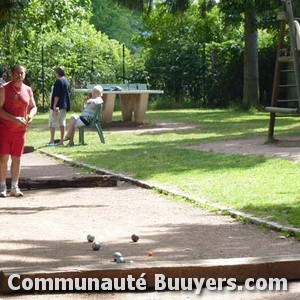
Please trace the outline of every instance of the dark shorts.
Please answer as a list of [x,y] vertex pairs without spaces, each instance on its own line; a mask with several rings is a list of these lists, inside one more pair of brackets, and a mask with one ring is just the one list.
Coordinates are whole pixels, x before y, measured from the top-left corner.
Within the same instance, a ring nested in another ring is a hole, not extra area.
[[93,118],[82,117],[84,116],[79,116],[79,118],[85,126],[89,126],[91,123],[91,119]]
[[19,157],[23,154],[24,147],[25,141],[25,136],[26,132],[25,131],[19,132],[14,132],[2,127],[0,129],[0,154],[3,155],[9,155]]

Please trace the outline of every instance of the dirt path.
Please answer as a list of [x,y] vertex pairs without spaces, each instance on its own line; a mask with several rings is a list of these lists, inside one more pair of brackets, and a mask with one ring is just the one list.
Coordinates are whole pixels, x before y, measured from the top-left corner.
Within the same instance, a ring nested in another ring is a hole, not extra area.
[[280,139],[277,143],[271,144],[266,143],[266,138],[262,137],[246,139],[238,139],[228,140],[211,143],[203,143],[196,145],[194,145],[184,148],[207,152],[211,151],[219,153],[231,154],[256,155],[261,155],[269,157],[274,157],[294,161],[300,161],[300,137],[292,137],[288,138]]

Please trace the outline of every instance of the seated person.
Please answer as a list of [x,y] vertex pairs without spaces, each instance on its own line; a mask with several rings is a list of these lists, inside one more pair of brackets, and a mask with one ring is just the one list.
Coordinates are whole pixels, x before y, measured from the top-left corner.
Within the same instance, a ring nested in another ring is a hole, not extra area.
[[103,93],[103,88],[101,85],[97,85],[93,88],[92,92],[92,96],[90,99],[86,99],[84,103],[83,110],[80,116],[75,114],[71,116],[68,127],[67,135],[64,139],[65,141],[69,140],[69,142],[68,146],[74,146],[74,136],[76,128],[77,128],[90,125],[91,122],[97,110],[97,106],[103,103],[102,97]]

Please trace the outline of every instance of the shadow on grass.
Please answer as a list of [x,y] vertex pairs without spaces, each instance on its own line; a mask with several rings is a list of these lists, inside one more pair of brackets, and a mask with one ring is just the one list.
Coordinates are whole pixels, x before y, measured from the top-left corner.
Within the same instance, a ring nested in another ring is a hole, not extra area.
[[[201,128],[188,130],[174,130],[170,138],[170,132],[147,132],[131,134],[126,138],[121,137],[116,143],[112,142],[111,148],[101,147],[92,151],[83,147],[76,149],[76,152],[62,150],[66,155],[70,155],[73,159],[100,167],[127,172],[140,178],[145,179],[161,173],[168,174],[177,174],[190,171],[197,170],[205,172],[217,172],[221,170],[240,169],[249,169],[264,163],[270,159],[262,156],[252,155],[223,154],[210,152],[206,153],[183,149],[177,149],[180,147],[193,145],[201,143],[257,136],[261,136],[262,123],[264,123],[267,130],[267,125],[266,120],[242,119],[238,121],[230,121],[226,124],[226,118],[237,117],[237,113],[226,112],[222,112],[222,119],[219,121],[212,120],[221,114],[219,113],[198,112],[193,114],[192,120],[197,115],[202,115],[207,121],[200,120]],[[284,126],[300,126],[291,119],[283,119],[283,127],[280,131],[282,135],[291,135],[295,134],[294,128],[285,128]],[[177,116],[181,118],[181,112],[175,113],[171,117]],[[91,135],[97,133],[91,132],[86,141],[91,138]],[[109,135],[107,138],[107,146],[109,147]],[[164,139],[164,134],[168,134],[168,138]],[[204,139],[199,134],[203,133]],[[157,115],[165,115],[161,113]]]
[[152,177],[159,174],[178,174],[195,170],[199,172],[218,172],[230,169],[249,169],[264,163],[268,160],[267,157],[250,155],[235,155],[196,151],[183,149],[175,149],[177,142],[162,142],[163,147],[157,143],[148,141],[150,142],[138,143],[130,149],[111,149],[107,152],[95,151],[78,151],[71,155],[75,160],[100,167],[127,172],[133,173],[139,178],[144,179]]
[[299,218],[300,212],[300,196],[298,201],[296,201],[291,205],[285,203],[275,204],[270,203],[264,204],[260,203],[259,205],[254,204],[256,203],[246,205],[242,207],[243,211],[252,213],[255,212],[256,216],[261,216],[265,219],[268,219],[272,221],[276,221],[277,223],[282,224],[288,225],[292,224],[293,227],[300,228],[300,222]]

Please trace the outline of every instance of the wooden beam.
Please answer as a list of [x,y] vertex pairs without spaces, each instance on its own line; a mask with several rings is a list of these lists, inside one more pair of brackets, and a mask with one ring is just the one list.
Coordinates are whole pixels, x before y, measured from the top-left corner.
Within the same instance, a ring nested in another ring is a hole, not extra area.
[[268,112],[274,113],[278,113],[293,114],[300,114],[300,109],[298,108],[289,108],[273,107],[265,107],[264,110]]
[[[50,178],[44,179],[40,179],[20,178],[19,185],[21,189],[46,189],[67,188],[71,188],[94,187],[112,187],[117,186],[117,180],[113,176],[105,175],[96,175],[94,176],[76,177],[70,178],[54,179]],[[10,177],[7,181],[7,185],[9,186],[11,185],[11,181]]]

